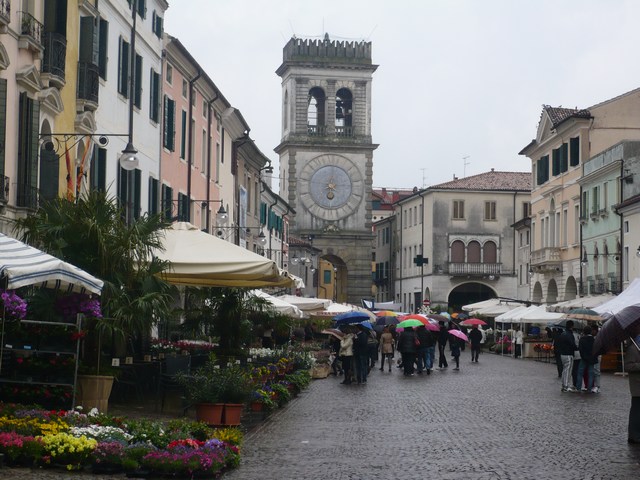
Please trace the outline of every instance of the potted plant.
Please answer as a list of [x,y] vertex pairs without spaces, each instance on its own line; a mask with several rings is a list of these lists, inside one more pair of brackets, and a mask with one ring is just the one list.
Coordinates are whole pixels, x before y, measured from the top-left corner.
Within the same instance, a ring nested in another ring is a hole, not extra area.
[[194,407],[196,412],[196,420],[205,422],[210,425],[222,425],[223,402],[221,401],[220,391],[219,368],[212,362],[208,362],[191,374],[180,373],[175,377],[177,382],[185,388],[187,398]]

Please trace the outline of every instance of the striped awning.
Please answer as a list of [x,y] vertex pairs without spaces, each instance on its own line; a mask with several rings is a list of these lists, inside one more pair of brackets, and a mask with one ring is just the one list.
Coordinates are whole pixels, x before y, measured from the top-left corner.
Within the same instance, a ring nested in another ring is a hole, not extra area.
[[100,294],[103,286],[103,281],[93,276],[79,268],[17,240],[0,233],[0,277],[7,277],[7,288],[12,290],[29,285],[72,292]]

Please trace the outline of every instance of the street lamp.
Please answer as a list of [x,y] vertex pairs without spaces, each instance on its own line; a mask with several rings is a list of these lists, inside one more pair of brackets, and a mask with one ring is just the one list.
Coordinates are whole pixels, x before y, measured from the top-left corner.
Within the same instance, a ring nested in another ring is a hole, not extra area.
[[[129,77],[129,119],[128,142],[119,159],[120,166],[127,171],[135,170],[139,164],[139,160],[137,156],[138,151],[133,147],[133,125],[135,76],[134,75],[136,64],[135,54],[136,32],[137,6],[138,0],[132,0],[132,23],[130,45],[131,43]],[[131,190],[128,187],[127,191]]]

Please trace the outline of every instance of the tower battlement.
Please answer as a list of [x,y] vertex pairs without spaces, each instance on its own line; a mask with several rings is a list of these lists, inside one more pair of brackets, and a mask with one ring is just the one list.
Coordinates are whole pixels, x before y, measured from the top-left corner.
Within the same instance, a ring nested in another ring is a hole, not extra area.
[[371,65],[372,57],[372,46],[371,42],[359,41],[331,41],[327,33],[324,39],[309,39],[291,38],[283,49],[283,63],[298,62],[306,62],[310,61],[317,62],[345,63]]

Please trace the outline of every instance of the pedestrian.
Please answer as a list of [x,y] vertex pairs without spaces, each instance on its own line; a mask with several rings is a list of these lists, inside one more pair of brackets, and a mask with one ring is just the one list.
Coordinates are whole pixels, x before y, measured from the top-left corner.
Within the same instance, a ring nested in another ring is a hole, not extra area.
[[426,364],[426,371],[429,376],[433,368],[433,364],[435,356],[435,350],[436,338],[433,332],[425,329],[427,333],[426,340],[426,354],[425,358]]
[[[452,369],[455,371],[460,371],[459,364],[459,360],[461,353],[461,347],[463,343],[463,340],[457,337],[453,336],[449,340],[449,344],[451,355],[454,359],[456,366]],[[452,327],[452,329],[457,329],[456,327]]]
[[344,374],[344,380],[340,383],[348,385],[352,383],[352,370],[353,348],[353,340],[354,336],[349,330],[345,335],[340,342],[340,357]]
[[516,326],[514,330],[514,341],[515,347],[514,354],[514,358],[520,358],[522,355],[523,335],[523,334],[519,326]]
[[447,368],[448,364],[445,355],[445,348],[449,337],[448,330],[446,326],[444,321],[439,321],[440,330],[437,342],[438,343],[439,359],[439,368]]
[[557,346],[561,359],[563,368],[562,373],[562,392],[575,392],[577,391],[572,382],[572,370],[575,352],[577,348],[573,331],[574,322],[571,320],[567,320],[565,331],[558,337]]
[[368,341],[369,335],[367,329],[361,325],[357,325],[357,332],[354,341],[354,349],[355,371],[357,384],[363,384],[367,382],[367,376],[369,368],[369,358]]
[[[428,360],[427,360],[430,332],[426,330],[425,326],[423,325],[417,327],[415,331],[420,344],[417,349],[417,365],[418,369],[417,373],[422,374],[424,370],[428,370]],[[430,371],[427,372],[429,375]]]
[[416,358],[417,344],[418,340],[412,327],[406,327],[400,335],[398,341],[398,349],[401,354],[402,358],[403,372],[405,376],[412,376],[414,373],[414,365]]
[[[600,370],[601,364],[601,356],[599,355],[596,357],[597,361],[594,365],[594,385],[593,387],[595,391],[592,393],[600,393],[600,386],[601,368]],[[592,333],[594,340],[600,328],[596,325],[592,325]]]
[[640,444],[640,334],[631,339],[625,353],[624,359],[625,371],[628,372],[629,386],[632,399],[629,415],[628,430],[628,443],[633,444]]
[[341,342],[337,337],[331,336],[329,343],[330,349],[331,354],[333,358],[331,364],[332,372],[334,376],[342,375],[343,372],[340,360],[340,346]]
[[369,367],[368,371],[370,372],[375,366],[377,362],[378,358],[379,342],[378,336],[374,330],[368,330],[368,345],[367,345],[369,360]]
[[480,351],[480,347],[482,339],[482,332],[479,330],[477,325],[473,325],[471,330],[468,335],[471,345],[471,354],[472,362],[478,363],[478,358]]
[[563,367],[560,351],[558,347],[558,341],[561,334],[561,330],[557,328],[553,328],[552,343],[558,374],[558,378],[562,377]]
[[394,340],[392,335],[388,326],[385,326],[382,334],[380,338],[380,343],[381,365],[380,370],[384,372],[384,366],[385,358],[387,359],[388,367],[388,371],[391,372],[392,368],[392,359],[394,356]]
[[[582,391],[595,393],[594,388],[594,364],[597,363],[597,356],[592,354],[594,339],[592,334],[592,330],[590,326],[585,326],[583,330],[583,334],[580,339],[578,344],[578,348],[581,358],[579,364],[577,375],[577,383],[576,388]],[[587,379],[583,387],[584,371],[587,371]]]

